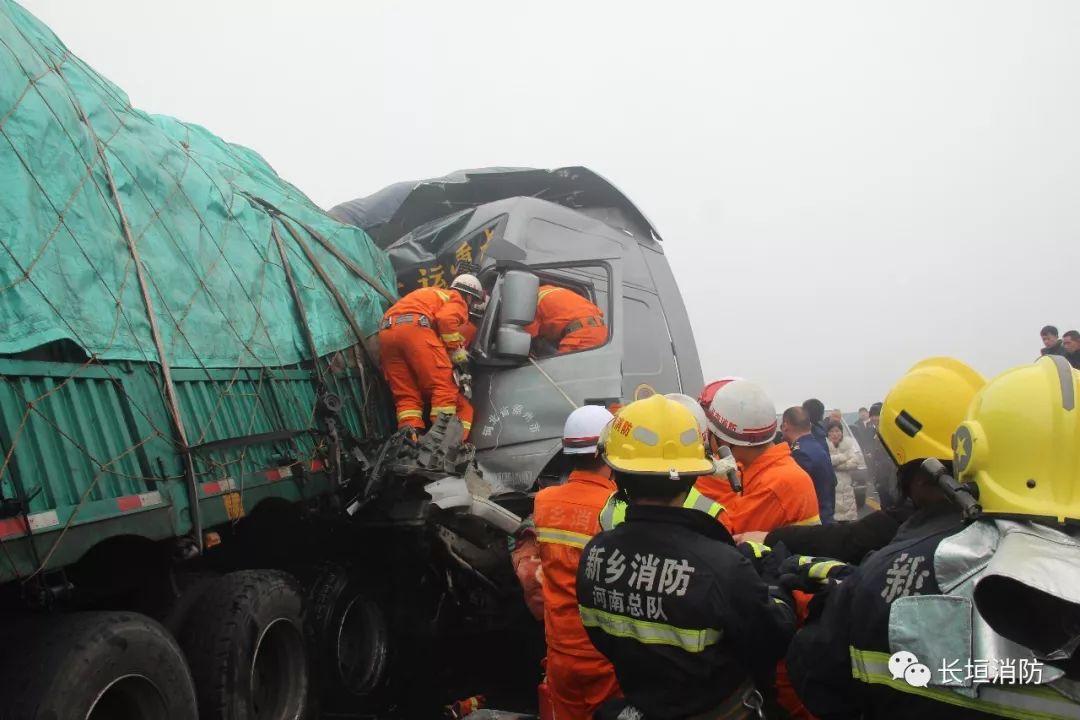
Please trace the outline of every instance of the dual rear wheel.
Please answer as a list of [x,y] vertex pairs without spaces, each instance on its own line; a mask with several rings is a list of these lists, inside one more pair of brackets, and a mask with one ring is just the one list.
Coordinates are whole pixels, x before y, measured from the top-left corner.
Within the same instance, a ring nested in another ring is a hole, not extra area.
[[293,576],[273,570],[240,571],[192,584],[162,617],[165,625],[137,612],[82,612],[35,618],[7,629],[0,640],[6,650],[0,659],[0,717],[40,720],[298,720],[316,717],[315,697],[331,690],[355,697],[373,697],[382,686],[388,665],[388,633],[380,611],[343,569],[330,569],[319,575],[307,596]]

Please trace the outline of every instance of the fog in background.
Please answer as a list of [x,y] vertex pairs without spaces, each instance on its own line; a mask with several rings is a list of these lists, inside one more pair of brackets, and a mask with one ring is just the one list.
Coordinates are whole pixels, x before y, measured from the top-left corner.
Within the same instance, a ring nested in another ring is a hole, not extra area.
[[24,0],[73,51],[128,92],[135,106],[204,125],[227,140],[255,148],[282,174],[325,208],[390,184],[471,167],[585,165],[607,177],[643,209],[660,231],[693,322],[706,378],[734,374],[762,381],[781,409],[813,395],[848,411],[877,400],[909,365],[930,354],[954,354],[989,375],[1036,358],[1041,326],[1080,327],[1076,288],[1080,267],[1080,2],[735,3],[621,2],[348,2]]

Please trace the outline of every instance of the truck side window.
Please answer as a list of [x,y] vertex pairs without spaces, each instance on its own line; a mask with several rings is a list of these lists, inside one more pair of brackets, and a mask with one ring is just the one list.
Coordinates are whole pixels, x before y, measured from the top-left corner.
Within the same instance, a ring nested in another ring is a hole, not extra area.
[[[609,321],[611,317],[608,272],[603,266],[583,266],[538,272],[540,279],[540,296],[536,321],[526,328],[534,337],[532,352],[538,358],[584,351],[605,345],[610,339]],[[556,290],[573,292],[580,300],[563,292],[555,293]]]

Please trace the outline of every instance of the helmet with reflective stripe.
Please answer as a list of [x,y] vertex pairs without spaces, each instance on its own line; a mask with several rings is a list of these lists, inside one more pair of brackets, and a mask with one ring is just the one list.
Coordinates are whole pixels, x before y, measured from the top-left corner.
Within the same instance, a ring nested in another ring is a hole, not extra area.
[[707,412],[712,400],[715,395],[717,390],[724,385],[733,380],[743,379],[735,376],[728,376],[713,381],[705,385],[698,398],[698,403],[703,411]]
[[952,459],[951,437],[953,433],[964,417],[969,405],[986,381],[980,374],[959,360],[947,357],[934,357],[923,360],[912,367],[890,390],[882,405],[878,432],[882,443],[896,464],[902,466],[909,462],[931,458],[947,461]]
[[452,282],[450,287],[474,298],[478,301],[483,301],[485,296],[482,285],[476,276],[467,273],[458,275]]
[[773,441],[777,426],[775,406],[760,384],[740,378],[720,380],[706,413],[709,430],[718,438],[732,445],[743,446],[754,446],[763,445]]
[[571,455],[596,455],[600,433],[603,429],[614,417],[610,411],[603,407],[595,405],[586,405],[572,411],[565,422],[562,439],[562,449],[564,454]]
[[707,423],[704,409],[701,406],[695,399],[687,395],[680,393],[667,393],[665,397],[678,403],[688,409],[694,417],[701,433],[707,432]]
[[975,482],[984,515],[1043,520],[1062,524],[1080,522],[1080,409],[1076,406],[1080,395],[1080,376],[1062,356],[1044,356],[1033,364],[1008,371],[992,380],[978,393],[953,438],[954,469],[960,482]]
[[658,394],[645,399],[635,401],[621,408],[609,425],[601,433],[600,450],[605,461],[612,469],[622,473],[645,475],[661,475],[677,480],[711,473],[714,465],[705,458],[704,445],[696,422],[690,411],[676,402]]

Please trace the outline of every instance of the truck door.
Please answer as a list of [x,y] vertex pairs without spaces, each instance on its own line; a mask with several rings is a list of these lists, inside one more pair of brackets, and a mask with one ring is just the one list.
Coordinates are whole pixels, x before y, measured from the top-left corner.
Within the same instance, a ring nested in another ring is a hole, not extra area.
[[673,346],[658,295],[625,283],[623,296],[624,324],[630,330],[623,336],[623,359],[622,366],[623,378],[622,393],[625,400],[638,399],[644,394],[678,392],[682,390]]
[[477,446],[479,466],[495,492],[523,491],[531,487],[539,473],[560,448],[563,423],[572,410],[588,401],[615,402],[622,396],[621,358],[622,354],[621,334],[622,320],[621,294],[618,261],[604,261],[529,268],[541,284],[565,287],[589,299],[602,310],[608,329],[608,342],[598,347],[561,354],[534,346],[530,357],[505,358],[495,353],[494,340],[505,278],[497,280],[489,309],[479,334],[473,402],[476,410],[471,440]]
[[682,297],[668,262],[660,246],[651,247],[639,246],[649,271],[667,330],[680,384],[672,389],[696,396],[704,385],[701,364],[688,314]]

